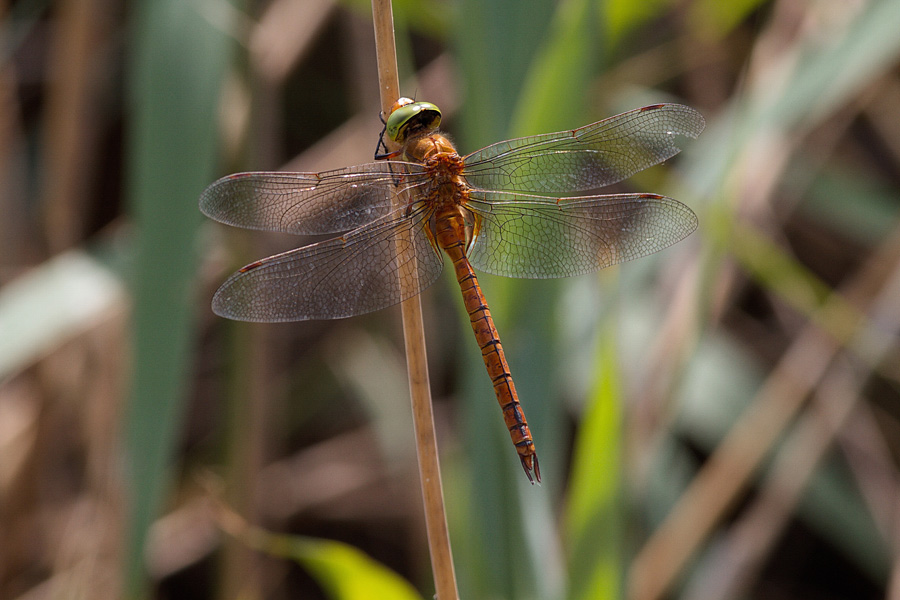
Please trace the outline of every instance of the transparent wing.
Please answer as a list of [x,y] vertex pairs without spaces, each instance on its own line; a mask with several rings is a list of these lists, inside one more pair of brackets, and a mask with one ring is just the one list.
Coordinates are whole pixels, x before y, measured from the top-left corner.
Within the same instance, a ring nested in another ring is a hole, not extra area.
[[465,157],[465,177],[472,187],[481,189],[552,194],[564,194],[595,189],[623,180],[637,172],[668,159],[680,151],[679,136],[697,138],[706,124],[701,114],[690,107],[673,104],[658,104],[637,109],[573,130],[508,140],[488,146]]
[[[375,311],[396,304],[418,293],[433,283],[442,271],[443,258],[432,245],[423,228],[430,212],[423,210],[411,215],[398,211],[340,237],[286,252],[250,264],[231,276],[215,294],[212,305],[215,313],[228,318],[245,321],[272,322],[343,318]],[[407,281],[401,282],[401,275],[410,268],[414,257],[417,271],[406,275]],[[416,282],[409,281],[414,274]],[[401,239],[406,241],[398,248]]]
[[200,196],[200,209],[204,214],[223,223],[244,228],[307,235],[335,233],[351,230],[391,213],[391,196],[399,191],[413,189],[424,183],[426,178],[420,165],[397,161],[382,161],[342,169],[317,173],[262,172],[239,173],[224,177],[211,184]]
[[489,273],[511,277],[536,279],[575,276],[654,253],[684,238],[697,228],[697,217],[690,208],[671,198],[653,194],[630,194],[576,197],[559,199],[501,192],[472,192],[468,206],[476,216],[476,234],[467,254],[472,266]]

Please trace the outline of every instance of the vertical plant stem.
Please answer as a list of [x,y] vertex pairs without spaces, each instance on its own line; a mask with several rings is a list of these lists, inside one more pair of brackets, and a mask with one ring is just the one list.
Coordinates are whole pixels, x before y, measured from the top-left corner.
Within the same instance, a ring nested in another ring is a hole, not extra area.
[[[457,600],[458,596],[443,498],[426,356],[423,322],[419,295],[414,295],[401,304],[403,326],[420,478],[425,512],[426,528],[437,598],[441,600]],[[383,114],[387,117],[394,102],[399,96],[399,86],[391,4],[390,0],[372,0],[380,94]],[[416,286],[417,274],[414,258],[401,276],[401,285]]]

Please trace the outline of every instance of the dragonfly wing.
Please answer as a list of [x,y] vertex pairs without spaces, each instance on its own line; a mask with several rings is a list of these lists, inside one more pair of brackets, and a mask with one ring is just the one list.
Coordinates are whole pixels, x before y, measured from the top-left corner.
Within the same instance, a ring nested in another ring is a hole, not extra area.
[[684,238],[696,229],[698,220],[691,209],[674,199],[654,194],[632,194],[554,198],[499,192],[480,192],[472,194],[467,205],[476,216],[476,230],[467,256],[474,267],[489,273],[511,277],[535,279],[575,276],[654,253]]
[[701,114],[690,107],[674,104],[658,104],[637,109],[573,130],[508,140],[488,146],[467,156],[465,174],[468,184],[478,189],[555,194],[564,194],[600,188],[625,179],[637,172],[670,158],[681,150],[679,137],[696,138],[703,130],[705,122]]
[[386,215],[392,211],[392,196],[400,190],[413,188],[424,183],[421,165],[396,161],[383,161],[341,169],[316,173],[259,172],[233,174],[222,178],[210,185],[200,196],[200,209],[204,214],[223,223],[244,228],[307,235],[325,234],[349,231]]
[[[398,211],[343,236],[299,248],[252,263],[231,276],[215,294],[212,305],[215,314],[241,321],[272,322],[343,318],[375,311],[393,305],[413,296],[433,283],[440,274],[443,264],[442,257],[431,244],[423,229],[428,215],[424,210],[410,217]],[[405,277],[415,277],[414,281],[401,282],[401,277],[414,263],[417,267]]]

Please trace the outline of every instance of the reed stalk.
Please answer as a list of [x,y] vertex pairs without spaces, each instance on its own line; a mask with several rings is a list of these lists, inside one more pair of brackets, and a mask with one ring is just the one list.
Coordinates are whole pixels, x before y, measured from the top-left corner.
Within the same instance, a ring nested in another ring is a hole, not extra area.
[[[401,304],[402,319],[420,479],[424,506],[427,536],[437,599],[442,600],[458,600],[458,595],[444,505],[427,365],[423,320],[419,296],[415,294]],[[380,94],[382,111],[386,118],[399,95],[399,86],[391,0],[372,0]],[[417,288],[417,271],[414,256],[401,274],[401,285]],[[400,238],[397,245],[410,246]]]

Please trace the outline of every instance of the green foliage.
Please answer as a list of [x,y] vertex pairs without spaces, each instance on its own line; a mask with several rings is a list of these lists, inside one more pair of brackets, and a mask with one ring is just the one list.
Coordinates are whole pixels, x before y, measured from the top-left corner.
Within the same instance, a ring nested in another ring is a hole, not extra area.
[[621,460],[622,426],[621,384],[619,376],[619,359],[615,327],[611,319],[607,319],[599,336],[599,349],[596,356],[595,382],[584,411],[575,442],[567,498],[565,521],[569,567],[568,598],[602,600],[621,597],[622,561],[623,557]]
[[609,0],[605,2],[598,2],[603,12],[603,22],[606,28],[607,35],[605,40],[607,48],[611,48],[622,42],[625,37],[646,22],[655,18],[663,12],[671,2],[671,0],[650,0],[643,2],[630,2],[626,0]]
[[122,301],[125,291],[121,278],[90,254],[78,249],[57,256],[5,287],[0,298],[0,329],[5,333],[0,338],[0,382],[32,363],[55,346],[60,339],[79,333],[90,322],[114,309],[117,303]]
[[719,38],[729,33],[744,19],[755,10],[760,10],[765,3],[761,0],[737,0],[729,2],[718,2],[714,0],[700,0],[691,5],[690,12],[693,27],[698,34],[705,37]]
[[518,136],[551,132],[579,126],[584,123],[573,123],[573,116],[586,114],[587,86],[591,74],[599,59],[596,37],[595,3],[590,0],[567,0],[559,5],[548,28],[547,38],[540,41],[540,47],[529,69],[516,103],[510,130],[513,135]]
[[144,597],[144,549],[150,524],[158,517],[170,480],[169,468],[183,413],[194,339],[195,284],[198,261],[196,240],[201,219],[195,200],[214,175],[218,157],[217,112],[220,92],[229,56],[230,41],[204,18],[202,3],[179,0],[150,1],[135,5],[128,97],[131,117],[128,150],[128,194],[137,234],[132,287],[134,298],[134,365],[130,403],[126,412],[127,474],[130,480],[128,571],[126,588],[128,598]]
[[356,548],[339,542],[302,536],[277,535],[256,530],[253,536],[253,546],[271,555],[291,560],[303,566],[318,582],[333,600],[378,600],[388,598],[395,600],[418,600],[422,598],[409,583],[394,572],[374,560]]

